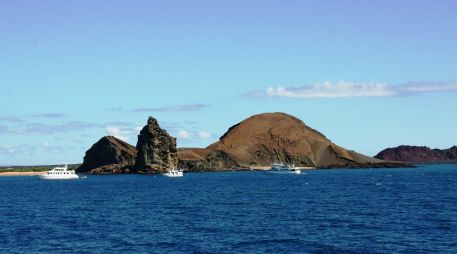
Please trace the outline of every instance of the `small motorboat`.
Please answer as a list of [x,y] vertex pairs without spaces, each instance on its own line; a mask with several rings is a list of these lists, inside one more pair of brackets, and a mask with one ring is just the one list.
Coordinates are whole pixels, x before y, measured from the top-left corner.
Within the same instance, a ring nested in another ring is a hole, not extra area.
[[40,175],[38,176],[42,179],[47,180],[62,180],[79,179],[79,177],[75,172],[74,170],[68,170],[67,165],[66,163],[64,167],[56,167],[51,170],[46,172],[46,174]]
[[174,168],[172,169],[167,172],[162,174],[168,177],[182,177],[183,175],[183,171],[182,169],[178,169]]
[[293,166],[295,165],[290,165],[279,163],[281,164],[276,163],[272,164],[272,165],[270,170],[265,171],[265,173],[276,174],[301,174],[301,169],[298,167]]

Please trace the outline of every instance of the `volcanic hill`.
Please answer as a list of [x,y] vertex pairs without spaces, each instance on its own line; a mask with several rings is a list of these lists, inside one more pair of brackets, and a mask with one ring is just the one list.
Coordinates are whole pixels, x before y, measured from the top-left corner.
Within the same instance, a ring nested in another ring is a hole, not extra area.
[[306,125],[300,120],[290,115],[283,113],[265,113],[252,116],[229,128],[227,132],[221,136],[220,140],[210,145],[206,148],[178,148],[179,165],[194,171],[203,170],[213,170],[257,166],[269,166],[273,163],[281,162],[301,166],[321,168],[338,168],[349,167],[353,168],[368,167],[401,167],[410,165],[402,163],[380,160],[347,150],[333,143],[322,134]]

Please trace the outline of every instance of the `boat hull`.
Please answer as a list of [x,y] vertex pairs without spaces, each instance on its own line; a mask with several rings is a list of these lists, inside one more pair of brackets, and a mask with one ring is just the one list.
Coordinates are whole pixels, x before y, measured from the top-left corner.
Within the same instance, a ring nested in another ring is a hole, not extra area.
[[268,171],[263,171],[267,174],[301,174],[301,170],[266,170]]
[[166,172],[168,173],[164,173],[163,175],[169,177],[182,177],[183,175],[183,173],[182,172],[174,173]]
[[43,175],[39,175],[40,178],[44,180],[72,180],[79,179],[79,176],[75,174],[73,175],[49,175],[45,174]]

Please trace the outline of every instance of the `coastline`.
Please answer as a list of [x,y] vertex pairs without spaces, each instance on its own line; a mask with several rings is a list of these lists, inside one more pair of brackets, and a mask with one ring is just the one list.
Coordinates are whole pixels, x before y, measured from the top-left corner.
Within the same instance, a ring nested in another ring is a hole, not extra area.
[[[266,171],[271,169],[271,166],[250,166],[249,169],[252,170],[257,170]],[[308,167],[302,166],[298,166],[295,168],[302,170],[308,170],[317,169],[314,167]]]
[[46,173],[46,171],[42,171],[44,172],[2,172],[0,173],[0,177],[3,176],[32,176],[41,175]]

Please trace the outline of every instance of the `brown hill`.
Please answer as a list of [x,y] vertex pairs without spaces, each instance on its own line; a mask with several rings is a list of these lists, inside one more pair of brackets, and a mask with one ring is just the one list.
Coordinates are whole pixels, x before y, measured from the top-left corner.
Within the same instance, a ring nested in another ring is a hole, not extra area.
[[448,149],[432,149],[428,147],[424,146],[409,146],[404,145],[396,147],[384,149],[374,157],[385,160],[399,161],[415,163],[430,163],[457,162],[457,146],[454,146]]
[[343,148],[333,143],[322,134],[306,125],[300,120],[290,115],[283,113],[265,113],[250,117],[228,129],[219,141],[205,148],[183,148],[178,150],[180,165],[193,170],[218,169],[255,166],[268,166],[276,162],[281,162],[303,166],[323,168],[334,167],[365,167],[406,166],[406,164],[388,162],[363,155]]
[[134,165],[137,153],[136,148],[123,141],[111,136],[105,136],[93,145],[90,149],[86,151],[83,164],[76,170],[79,173],[84,173],[88,172],[93,173],[125,173],[130,172],[130,168]]

